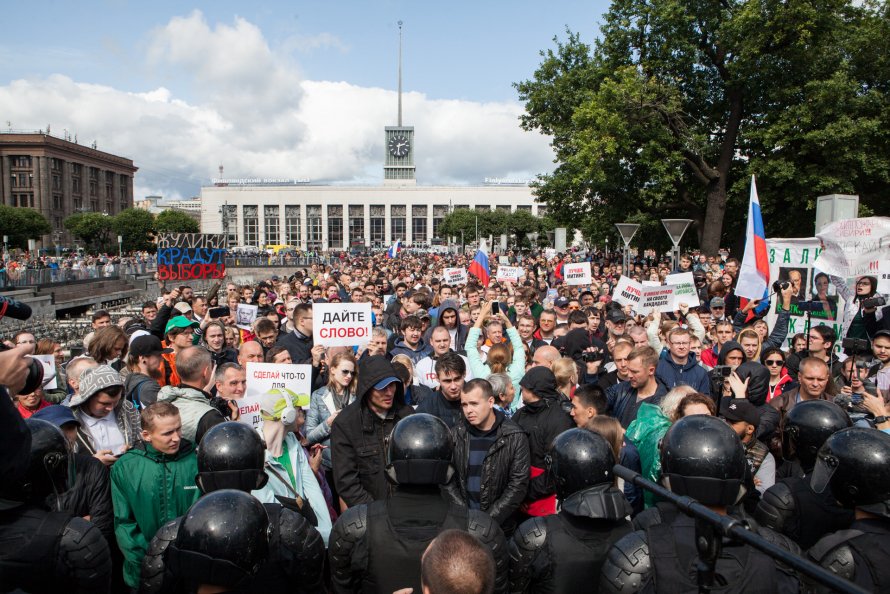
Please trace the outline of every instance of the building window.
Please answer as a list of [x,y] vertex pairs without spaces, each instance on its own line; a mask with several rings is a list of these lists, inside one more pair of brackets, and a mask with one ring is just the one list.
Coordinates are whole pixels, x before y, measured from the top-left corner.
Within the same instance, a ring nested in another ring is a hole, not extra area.
[[12,194],[12,206],[26,207],[34,208],[34,198],[33,194]]
[[90,210],[93,212],[98,212],[98,198],[96,197],[91,197],[90,200]]
[[349,217],[349,246],[364,245],[365,239],[364,216],[364,206],[360,205],[351,205],[348,207]]
[[56,191],[62,190],[62,180],[61,175],[54,174],[52,177],[52,189]]
[[470,208],[469,205],[455,205],[454,208],[454,210],[464,209],[468,209]]
[[74,197],[73,200],[73,207],[75,211],[82,211],[83,209],[83,199],[80,197]]
[[258,218],[258,207],[255,205],[245,205],[242,210],[244,245],[259,247]]
[[372,205],[370,208],[370,237],[371,247],[383,247],[385,244],[385,206],[379,205]]
[[301,231],[300,206],[285,206],[285,224],[286,244],[299,247],[301,244]]
[[509,205],[497,205],[494,210],[501,211],[510,212],[511,210],[511,206]]
[[532,209],[531,205],[518,205],[517,207],[517,211],[525,211],[531,213]]
[[62,166],[63,160],[56,158],[51,158],[50,161],[52,171],[57,172],[62,172]]
[[94,180],[98,182],[99,176],[99,169],[95,167],[90,167],[89,170],[89,178],[90,180]]
[[94,180],[90,180],[89,183],[89,195],[93,197],[97,196],[98,194],[98,183]]
[[396,206],[395,205],[390,207],[391,219],[391,238],[393,242],[400,240],[404,242],[406,237],[406,208],[404,205]]
[[328,205],[328,249],[342,249],[343,245],[343,209],[342,205]]
[[237,245],[237,205],[223,205],[221,211],[223,232],[227,246],[233,246]]
[[317,251],[322,249],[322,207],[319,205],[307,205],[306,209],[307,219],[307,250]]
[[53,209],[58,211],[63,209],[62,208],[62,195],[58,194],[53,194],[52,198],[53,204]]
[[21,173],[17,174],[11,174],[12,187],[17,188],[28,188],[32,187],[33,175],[26,173]]
[[55,231],[62,231],[63,227],[63,220],[61,217],[57,216],[53,218],[53,227]]
[[110,200],[106,200],[105,203],[105,212],[109,213],[109,214],[113,213],[113,202]]
[[414,205],[412,208],[412,244],[424,244],[428,242],[427,229],[427,214],[428,210],[426,205]]
[[444,205],[433,205],[433,238],[441,238],[439,231],[439,227],[444,219],[448,213],[448,206]]
[[487,205],[476,205],[474,208],[475,211],[480,212],[486,212],[491,210],[489,206]]
[[72,193],[77,194],[81,194],[82,191],[81,186],[81,179],[78,177],[72,177]]
[[267,245],[277,245],[280,243],[279,228],[279,206],[275,205],[270,206],[266,205],[264,208],[264,218],[265,240]]
[[31,156],[21,155],[19,156],[13,156],[13,167],[22,168],[31,168]]

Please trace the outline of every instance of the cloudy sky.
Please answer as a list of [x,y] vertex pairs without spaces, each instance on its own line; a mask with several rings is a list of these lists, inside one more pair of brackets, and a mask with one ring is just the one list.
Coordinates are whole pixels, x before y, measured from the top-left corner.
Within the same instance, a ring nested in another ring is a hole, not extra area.
[[51,129],[56,136],[68,133],[84,145],[96,141],[99,149],[132,158],[138,167],[136,198],[155,193],[170,198],[194,196],[225,166],[225,177],[309,178],[320,183],[376,184],[382,179],[383,126],[396,124],[398,20],[404,21],[404,124],[415,126],[417,176],[420,184],[474,184],[486,177],[528,178],[553,166],[547,138],[520,130],[517,122],[522,109],[511,83],[529,78],[540,61],[539,50],[551,47],[554,34],[564,38],[567,26],[592,43],[608,3],[604,0],[447,2],[334,0],[248,3],[231,1],[197,2],[115,0],[75,2],[38,0],[4,5],[4,20],[8,23],[0,44],[0,129],[25,130]]

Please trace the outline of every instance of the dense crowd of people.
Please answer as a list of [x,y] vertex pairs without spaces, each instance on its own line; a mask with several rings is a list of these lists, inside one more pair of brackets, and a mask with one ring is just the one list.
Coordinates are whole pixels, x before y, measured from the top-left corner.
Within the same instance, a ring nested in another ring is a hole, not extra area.
[[[82,354],[70,359],[55,339],[20,331],[0,354],[0,381],[9,392],[0,405],[0,443],[4,453],[0,527],[0,591],[149,592],[465,592],[684,591],[696,589],[696,521],[656,494],[613,473],[616,462],[747,526],[752,532],[872,592],[890,583],[890,311],[868,300],[878,292],[875,277],[851,278],[841,318],[853,320],[844,338],[830,320],[789,336],[790,306],[803,296],[793,281],[775,286],[771,299],[778,314],[770,326],[759,302],[734,295],[740,267],[736,259],[696,254],[682,255],[677,267],[651,254],[634,259],[628,270],[603,253],[508,254],[504,262],[523,269],[516,283],[470,276],[468,285],[443,283],[444,268],[468,268],[471,257],[449,254],[360,255],[285,271],[256,283],[217,282],[200,294],[188,285],[162,287],[161,297],[124,316],[95,310]],[[813,579],[748,545],[726,538],[716,552],[709,581],[727,592],[804,591]],[[307,365],[313,389],[307,405],[285,390],[259,397],[260,429],[241,419],[249,363]],[[660,283],[675,272],[692,272],[699,306],[679,302],[674,312],[637,311],[612,299],[621,276]],[[370,303],[373,327],[370,339],[352,347],[317,345],[312,310],[316,303]],[[567,284],[565,264],[591,261],[591,284]],[[25,355],[53,355],[56,369],[40,381]],[[236,323],[239,304],[257,305],[257,317],[249,327]]]

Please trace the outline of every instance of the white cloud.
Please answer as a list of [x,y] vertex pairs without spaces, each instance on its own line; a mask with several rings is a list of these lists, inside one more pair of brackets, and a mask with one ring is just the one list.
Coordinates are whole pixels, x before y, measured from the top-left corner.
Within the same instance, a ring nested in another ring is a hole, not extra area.
[[[395,91],[361,87],[342,82],[300,80],[299,68],[286,59],[287,51],[272,51],[258,27],[240,18],[231,25],[210,26],[198,11],[188,16],[174,18],[149,36],[148,64],[169,74],[172,85],[134,92],[73,80],[65,75],[15,81],[0,87],[0,111],[19,128],[43,128],[49,121],[57,135],[65,128],[83,144],[97,140],[99,149],[131,158],[140,169],[136,179],[136,197],[158,193],[171,198],[195,195],[224,164],[226,177],[307,177],[315,181],[376,184],[382,177],[384,126],[395,124],[397,99]],[[403,123],[414,126],[418,179],[421,184],[479,183],[483,177],[529,177],[552,168],[552,152],[545,137],[521,131],[517,122],[522,109],[518,103],[483,103],[454,100],[431,100],[419,93],[406,93],[403,99]]]

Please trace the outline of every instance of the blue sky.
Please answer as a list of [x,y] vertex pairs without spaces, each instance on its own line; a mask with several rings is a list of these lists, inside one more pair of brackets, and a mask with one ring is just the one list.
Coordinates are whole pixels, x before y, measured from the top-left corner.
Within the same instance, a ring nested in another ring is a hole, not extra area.
[[141,168],[136,192],[189,196],[216,174],[214,163],[226,163],[227,175],[301,177],[336,183],[375,183],[381,176],[383,127],[394,120],[398,38],[397,20],[404,21],[405,124],[416,124],[419,183],[477,183],[482,176],[532,175],[551,167],[547,139],[517,130],[516,117],[522,112],[511,83],[531,76],[540,59],[538,51],[551,46],[554,34],[564,38],[566,25],[592,42],[608,4],[602,0],[541,2],[285,2],[246,3],[225,1],[198,3],[107,1],[6,3],[3,20],[12,24],[0,39],[0,109],[15,128],[42,128],[51,123],[54,132],[77,131],[80,142],[98,141],[100,148],[132,157]]

